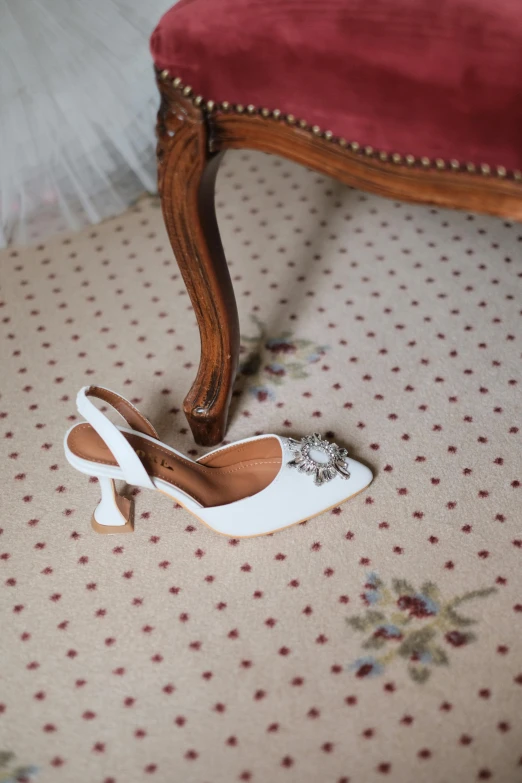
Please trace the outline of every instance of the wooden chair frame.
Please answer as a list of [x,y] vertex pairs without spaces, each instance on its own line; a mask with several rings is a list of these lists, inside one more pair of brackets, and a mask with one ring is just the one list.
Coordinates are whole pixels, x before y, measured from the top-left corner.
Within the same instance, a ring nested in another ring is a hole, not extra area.
[[215,180],[222,155],[226,149],[253,149],[285,157],[361,190],[395,199],[459,209],[522,220],[522,174],[488,166],[391,154],[345,141],[280,111],[261,107],[221,104],[193,95],[191,87],[164,71],[156,75],[161,97],[157,126],[159,191],[166,228],[197,317],[201,341],[200,363],[196,377],[184,401],[184,411],[196,442],[204,446],[216,445],[224,438],[231,394],[237,368],[240,336],[235,298],[217,224],[214,200]]

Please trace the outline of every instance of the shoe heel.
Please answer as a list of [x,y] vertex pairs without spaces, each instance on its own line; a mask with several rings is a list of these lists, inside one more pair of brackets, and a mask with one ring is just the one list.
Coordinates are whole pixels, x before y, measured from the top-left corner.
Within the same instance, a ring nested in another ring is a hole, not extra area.
[[106,477],[98,477],[101,493],[101,499],[93,514],[91,521],[92,528],[98,533],[105,534],[115,534],[130,533],[134,532],[134,502],[120,495],[117,491],[113,480]]

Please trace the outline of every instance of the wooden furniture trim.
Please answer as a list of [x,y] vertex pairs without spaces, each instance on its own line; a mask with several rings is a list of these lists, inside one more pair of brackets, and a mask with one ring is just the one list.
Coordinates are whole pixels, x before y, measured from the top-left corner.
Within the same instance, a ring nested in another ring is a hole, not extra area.
[[158,185],[165,225],[197,318],[201,343],[201,359],[196,377],[184,401],[184,410],[197,442],[204,445],[213,445],[222,441],[239,354],[239,325],[234,294],[217,224],[214,197],[215,180],[222,155],[210,152],[206,119],[201,110],[186,100],[174,101],[167,85],[160,84],[161,104],[158,114],[157,131]]
[[156,75],[161,97],[157,128],[159,189],[167,231],[197,317],[201,340],[201,356],[197,376],[184,402],[184,410],[197,443],[207,446],[219,443],[224,435],[239,351],[239,328],[234,294],[217,226],[214,202],[214,183],[222,153],[228,149],[252,149],[282,156],[359,189],[394,199],[484,213],[522,221],[522,173],[497,167],[391,154],[345,141],[280,111],[204,100],[202,96],[194,96],[191,87],[164,71]]
[[[370,171],[369,184],[380,171],[392,181],[397,178],[427,183],[437,190],[439,182],[452,189],[460,183],[465,192],[486,189],[504,198],[522,198],[522,171],[510,170],[501,165],[491,166],[485,163],[467,162],[377,150],[371,146],[344,139],[294,116],[275,109],[208,100],[194,93],[190,86],[184,85],[180,77],[172,78],[168,71],[156,71],[158,84],[167,84],[173,100],[190,102],[207,116],[211,131],[211,144],[221,144],[223,149],[234,147],[261,150],[290,157],[290,150],[278,150],[278,140],[286,147],[285,138],[298,143],[304,155],[304,141],[309,140],[311,161],[307,163],[300,157],[297,161],[325,173],[326,166],[334,168],[331,175],[344,181],[346,171],[353,167],[359,172]],[[454,206],[457,208],[475,210],[477,206]],[[498,209],[493,214],[506,214]],[[392,183],[385,190],[393,190]],[[459,175],[457,180],[450,175]]]
[[281,156],[308,167],[360,190],[398,200],[483,213],[522,221],[522,183],[512,179],[484,176],[462,170],[423,168],[416,166],[399,165],[342,148],[299,128],[268,120],[262,117],[215,112],[208,119],[211,131],[210,139],[211,151],[222,151],[229,149],[252,149]]

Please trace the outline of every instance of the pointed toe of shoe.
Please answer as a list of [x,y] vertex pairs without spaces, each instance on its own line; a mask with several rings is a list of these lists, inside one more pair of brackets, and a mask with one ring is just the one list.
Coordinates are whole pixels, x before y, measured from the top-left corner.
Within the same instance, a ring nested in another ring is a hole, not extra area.
[[357,461],[349,459],[349,465],[350,477],[349,482],[351,486],[352,494],[359,492],[366,488],[373,481],[373,473],[368,467]]
[[200,517],[217,532],[236,537],[246,537],[268,534],[307,520],[341,504],[365,489],[372,482],[373,474],[369,468],[355,460],[347,459],[349,476],[338,476],[318,486],[314,481],[313,476],[291,465],[294,454],[283,452],[283,462],[279,473],[269,486],[260,492],[225,506],[207,508],[199,510]]

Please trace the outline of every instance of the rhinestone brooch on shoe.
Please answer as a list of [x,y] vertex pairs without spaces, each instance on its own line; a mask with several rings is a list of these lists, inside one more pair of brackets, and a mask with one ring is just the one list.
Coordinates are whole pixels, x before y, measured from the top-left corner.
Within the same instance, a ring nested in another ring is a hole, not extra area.
[[[344,479],[351,478],[347,467],[346,458],[348,454],[347,450],[325,440],[317,432],[309,436],[304,437],[299,441],[291,438],[287,439],[288,444],[294,455],[294,459],[287,466],[296,468],[301,472],[314,475],[314,482],[318,487],[331,480],[337,475]],[[319,453],[323,456],[322,460],[313,457],[312,453]]]

